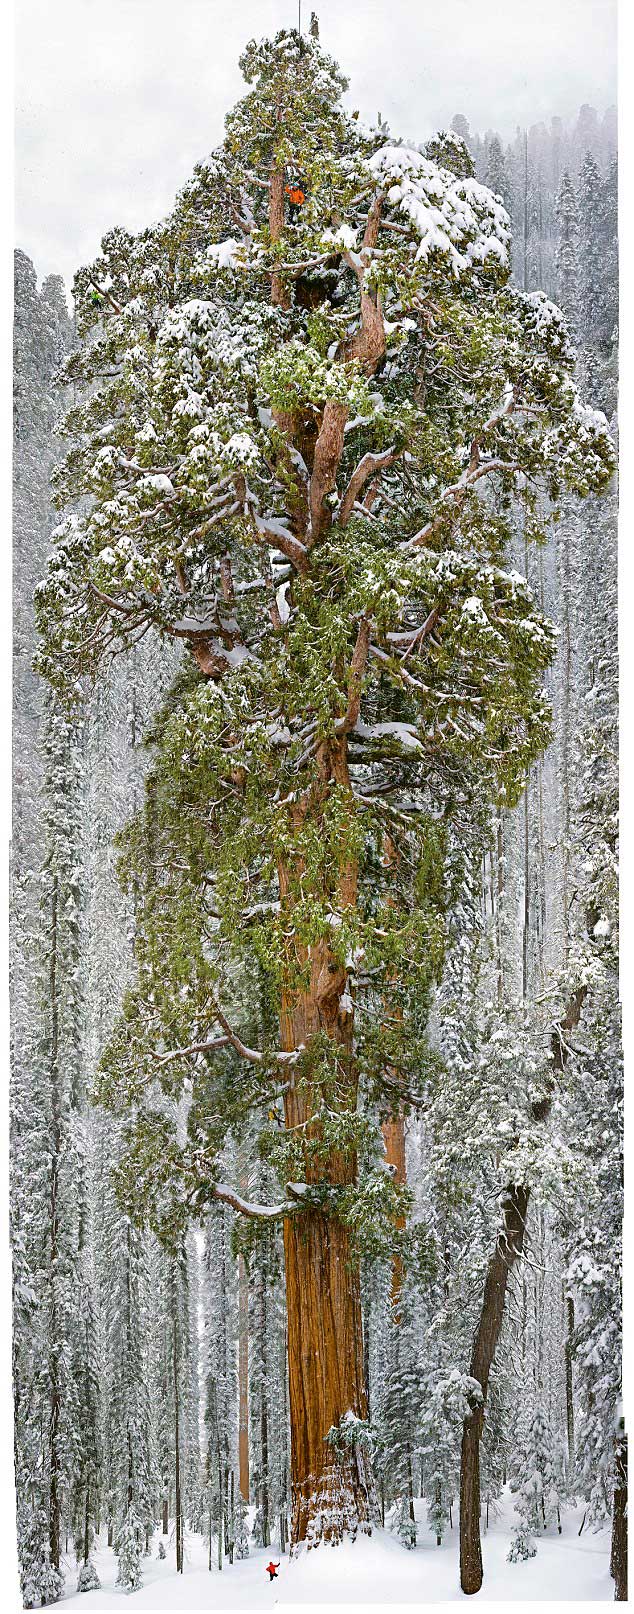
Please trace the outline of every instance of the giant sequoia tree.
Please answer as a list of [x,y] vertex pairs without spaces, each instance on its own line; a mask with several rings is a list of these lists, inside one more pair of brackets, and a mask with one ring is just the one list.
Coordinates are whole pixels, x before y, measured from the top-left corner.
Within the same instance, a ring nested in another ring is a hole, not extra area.
[[[114,229],[75,284],[81,345],[66,368],[78,400],[67,417],[68,451],[56,492],[63,515],[47,580],[38,591],[43,671],[75,699],[85,677],[150,631],[186,647],[181,673],[157,725],[145,807],[123,838],[122,867],[135,895],[138,976],[104,1060],[101,1099],[128,1117],[128,1165],[118,1173],[123,1202],[169,1240],[214,1197],[242,1211],[248,1235],[265,1217],[284,1217],[294,1542],[368,1528],[374,1508],[367,1440],[358,1261],[379,1250],[433,1260],[424,1229],[405,1233],[408,1192],[385,1166],[380,1124],[434,1085],[434,1063],[425,1045],[425,1004],[442,959],[446,824],[467,821],[471,801],[518,799],[530,763],[549,739],[549,711],[541,684],[555,641],[523,578],[504,565],[516,504],[523,502],[528,537],[541,536],[537,492],[600,491],[613,467],[606,422],[579,402],[564,320],[541,293],[522,294],[508,284],[508,219],[499,201],[473,178],[469,154],[457,136],[440,137],[427,155],[364,126],[340,104],[345,81],[315,40],[290,31],[247,49],[240,64],[250,89],[227,120],[225,144],[197,169],[166,221],[136,237]],[[252,1204],[222,1179],[219,1157],[228,1127],[238,1136],[247,1122],[282,1183],[277,1204]],[[299,176],[306,201],[290,220],[285,187]],[[188,1124],[171,1101],[186,1093]]]

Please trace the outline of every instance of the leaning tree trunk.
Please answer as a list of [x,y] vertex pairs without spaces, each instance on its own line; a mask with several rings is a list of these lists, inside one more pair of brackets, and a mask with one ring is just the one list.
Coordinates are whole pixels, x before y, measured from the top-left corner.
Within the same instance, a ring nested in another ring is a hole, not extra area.
[[461,1586],[464,1593],[471,1594],[480,1590],[483,1576],[480,1531],[480,1442],[483,1430],[484,1410],[490,1371],[501,1331],[509,1273],[522,1251],[529,1192],[526,1187],[510,1186],[503,1205],[504,1225],[498,1236],[494,1253],[488,1267],[481,1313],[474,1340],[470,1369],[471,1376],[481,1385],[482,1399],[476,1403],[464,1421],[461,1457],[460,1493],[460,1556]]
[[[508,1185],[502,1205],[504,1221],[487,1270],[481,1313],[474,1337],[470,1373],[480,1386],[482,1396],[473,1405],[464,1422],[461,1455],[460,1498],[460,1577],[463,1593],[472,1594],[480,1590],[483,1577],[480,1531],[480,1442],[483,1432],[485,1407],[490,1372],[501,1332],[509,1273],[514,1263],[521,1257],[530,1191],[525,1185]],[[573,994],[559,1024],[553,1028],[550,1039],[552,1063],[546,1079],[544,1095],[532,1104],[532,1118],[537,1123],[545,1122],[550,1112],[555,1088],[555,1077],[563,1072],[569,1056],[569,1050],[563,1036],[578,1025],[588,988],[583,984]]]
[[623,1433],[618,1435],[616,1449],[616,1475],[613,1504],[613,1518],[610,1568],[615,1584],[614,1600],[624,1601],[628,1600],[627,1575],[628,1542],[627,1537],[627,1502],[628,1480],[627,1467],[628,1463],[627,1438]]

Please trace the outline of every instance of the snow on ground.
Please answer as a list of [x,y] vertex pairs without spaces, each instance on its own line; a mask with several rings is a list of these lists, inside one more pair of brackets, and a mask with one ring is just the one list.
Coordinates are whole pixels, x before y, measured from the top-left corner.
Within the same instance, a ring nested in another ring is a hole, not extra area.
[[[421,1520],[418,1547],[409,1552],[385,1529],[335,1548],[322,1547],[291,1560],[282,1556],[277,1579],[270,1583],[265,1567],[271,1558],[277,1563],[279,1552],[252,1547],[250,1558],[209,1572],[207,1543],[198,1535],[187,1533],[184,1575],[176,1576],[173,1536],[168,1538],[166,1561],[157,1559],[160,1532],[155,1533],[150,1557],[143,1560],[144,1586],[130,1597],[115,1587],[116,1561],[113,1551],[102,1545],[95,1556],[102,1589],[77,1595],[75,1566],[69,1563],[65,1607],[91,1609],[178,1610],[268,1609],[277,1606],[321,1604],[326,1606],[364,1604],[428,1604],[463,1600],[459,1586],[457,1530],[453,1529],[440,1549]],[[550,1533],[539,1542],[536,1558],[516,1565],[506,1562],[513,1514],[511,1497],[505,1499],[502,1516],[493,1522],[483,1539],[484,1583],[480,1598],[497,1602],[613,1602],[614,1585],[609,1573],[609,1530],[578,1535],[583,1509],[568,1510],[562,1517],[562,1537]]]

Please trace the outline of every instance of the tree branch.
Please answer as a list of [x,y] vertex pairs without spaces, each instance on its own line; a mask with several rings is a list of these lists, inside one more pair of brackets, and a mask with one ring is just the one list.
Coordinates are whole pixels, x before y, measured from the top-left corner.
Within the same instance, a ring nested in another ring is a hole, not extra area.
[[387,468],[399,457],[400,451],[392,447],[376,454],[369,452],[365,454],[358,464],[351,477],[340,504],[337,517],[340,526],[346,526],[358,495],[368,479],[379,470]]
[[213,1197],[224,1203],[228,1204],[241,1214],[249,1218],[263,1220],[270,1220],[295,1214],[301,1207],[300,1199],[282,1202],[272,1206],[265,1206],[247,1201],[234,1189],[229,1184],[213,1184],[212,1191]]
[[[439,505],[443,505],[451,499],[462,505],[469,489],[481,478],[496,471],[519,472],[522,468],[519,464],[495,459],[474,466],[464,472],[459,482],[445,489],[440,496]],[[436,532],[442,521],[444,512],[441,507],[427,524],[401,546],[405,552],[423,546],[432,535]]]
[[360,709],[362,686],[368,660],[371,628],[369,619],[364,614],[360,620],[356,641],[351,661],[348,683],[348,706],[344,717],[337,722],[336,729],[339,734],[349,733],[354,727],[358,720]]

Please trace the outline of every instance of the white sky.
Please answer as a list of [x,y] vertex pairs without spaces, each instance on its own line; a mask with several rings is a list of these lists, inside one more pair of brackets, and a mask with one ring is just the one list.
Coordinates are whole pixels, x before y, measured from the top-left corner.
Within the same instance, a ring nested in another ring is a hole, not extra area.
[[[95,255],[103,232],[116,223],[135,230],[163,215],[194,164],[222,138],[224,113],[244,90],[236,61],[247,40],[297,23],[296,0],[58,0],[16,0],[16,242],[32,257],[39,275],[60,271],[70,283],[75,268]],[[421,140],[462,111],[475,131],[495,127],[510,138],[518,125],[575,113],[584,101],[603,111],[616,100],[616,0],[326,0],[312,0],[319,14],[322,45],[336,57],[351,81],[349,100],[366,118],[381,112],[396,133]],[[303,0],[303,22],[307,25],[312,1]]]

